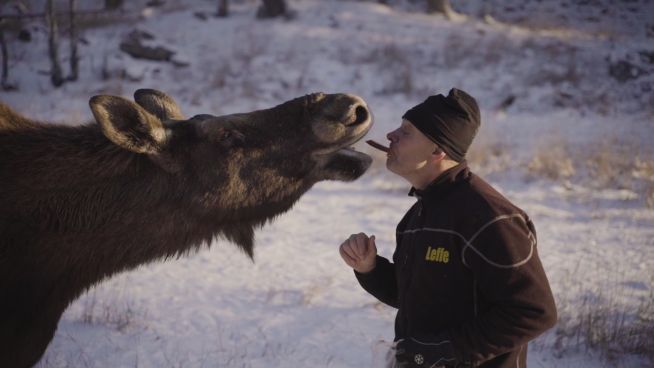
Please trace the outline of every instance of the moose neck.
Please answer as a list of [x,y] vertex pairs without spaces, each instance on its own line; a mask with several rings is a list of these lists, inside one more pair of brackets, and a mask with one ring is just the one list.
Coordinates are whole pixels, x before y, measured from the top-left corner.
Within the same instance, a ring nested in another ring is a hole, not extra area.
[[[193,189],[194,183],[182,183],[181,179],[160,169],[146,156],[129,152],[112,144],[95,124],[76,127],[45,126],[0,136],[0,187],[9,194],[0,199],[0,217],[14,216],[12,221],[28,233],[39,234],[38,242],[58,245],[39,249],[53,252],[42,257],[38,267],[49,268],[54,272],[71,274],[72,298],[100,279],[157,259],[178,256],[210,242],[220,234],[235,243],[249,255],[253,254],[253,229],[287,210],[311,186],[300,178],[280,178],[271,173],[267,183],[254,192],[230,196],[223,192],[222,200],[230,201],[230,205],[199,213],[191,198],[200,196]],[[73,263],[61,258],[75,255]],[[242,195],[250,196],[246,202]]]
[[71,281],[64,292],[71,301],[83,290],[106,276],[163,257],[173,256],[188,251],[193,244],[199,244],[211,237],[208,227],[198,229],[182,204],[169,175],[159,170],[144,156],[131,153],[116,147],[104,137],[96,125],[77,127],[47,127],[0,136],[0,177],[3,181],[0,187],[8,193],[1,200],[0,219],[4,218],[12,224],[5,229],[31,234],[39,252],[49,253],[38,255],[35,268],[49,270],[49,275],[58,274]]

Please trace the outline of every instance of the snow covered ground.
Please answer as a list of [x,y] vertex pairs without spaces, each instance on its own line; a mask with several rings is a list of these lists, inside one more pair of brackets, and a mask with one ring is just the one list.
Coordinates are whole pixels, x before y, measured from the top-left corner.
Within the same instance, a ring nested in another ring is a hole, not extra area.
[[[89,96],[102,93],[130,96],[138,88],[158,88],[177,98],[188,116],[200,113],[224,114],[268,107],[314,91],[356,93],[368,101],[377,122],[368,137],[382,141],[407,109],[431,94],[446,92],[455,85],[476,96],[482,108],[482,129],[470,155],[471,166],[531,215],[537,227],[540,253],[559,306],[560,324],[531,345],[529,361],[531,367],[645,367],[653,361],[623,351],[616,340],[588,349],[586,328],[608,334],[619,327],[639,326],[638,333],[654,332],[654,88],[654,16],[652,1],[574,3],[562,1],[485,2],[485,9],[468,0],[454,6],[465,16],[451,21],[417,12],[417,5],[407,0],[395,7],[356,1],[289,1],[297,16],[292,20],[254,20],[257,0],[232,1],[231,17],[199,19],[194,12],[213,13],[216,1],[169,1],[165,7],[147,9],[140,18],[130,15],[143,4],[131,1],[122,22],[83,29],[79,81],[54,89],[48,82],[47,37],[38,21],[28,24],[34,40],[21,44],[9,33],[10,79],[20,90],[1,93],[0,99],[30,117],[74,123],[90,121]],[[392,256],[395,225],[411,204],[407,184],[384,171],[383,158],[359,144],[377,158],[372,169],[355,183],[320,182],[289,212],[258,232],[254,263],[227,242],[218,239],[210,248],[177,260],[146,265],[102,283],[74,303],[65,314],[40,367],[378,367],[387,341],[392,339],[394,311],[365,293],[339,258],[337,247],[349,234],[361,231],[376,234],[381,255]],[[189,67],[134,59],[118,50],[119,41],[135,28],[155,35],[151,43],[176,50],[175,60],[189,62]],[[624,318],[624,324],[609,323],[615,318]]]

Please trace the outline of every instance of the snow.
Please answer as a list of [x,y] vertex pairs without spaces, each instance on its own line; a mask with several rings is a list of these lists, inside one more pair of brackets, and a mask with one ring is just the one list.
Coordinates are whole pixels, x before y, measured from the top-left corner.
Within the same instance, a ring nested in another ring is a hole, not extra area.
[[[83,29],[80,35],[88,42],[80,46],[80,80],[55,90],[48,81],[47,36],[38,22],[28,24],[34,39],[28,45],[9,38],[10,80],[20,86],[17,92],[1,92],[0,99],[31,118],[75,124],[92,120],[87,99],[101,93],[129,96],[138,88],[158,88],[176,98],[188,116],[201,113],[226,114],[268,107],[314,91],[355,93],[366,100],[375,117],[375,125],[366,138],[384,142],[386,133],[399,124],[402,113],[431,94],[457,86],[473,94],[481,104],[483,121],[471,166],[535,219],[541,256],[565,324],[575,320],[588,306],[588,299],[634,316],[637,305],[652,305],[654,292],[654,211],[647,203],[648,190],[654,190],[653,171],[619,173],[629,181],[602,185],[577,163],[603,158],[596,151],[605,148],[624,164],[653,161],[654,67],[638,55],[652,51],[652,2],[635,1],[608,7],[610,15],[596,14],[607,2],[598,0],[596,8],[560,1],[461,2],[454,7],[468,16],[454,21],[420,13],[413,1],[392,8],[372,2],[290,0],[296,19],[255,20],[257,0],[232,1],[230,17],[199,19],[192,13],[215,11],[215,1],[171,2],[165,8],[152,8],[135,20]],[[293,209],[256,233],[255,263],[225,240],[216,240],[211,247],[186,257],[148,264],[99,284],[69,307],[39,367],[377,367],[383,359],[387,342],[393,338],[394,311],[364,292],[338,254],[338,245],[351,233],[375,234],[380,253],[389,258],[393,253],[395,225],[414,200],[406,195],[409,185],[385,171],[382,156],[360,143],[356,147],[375,156],[375,164],[364,177],[353,183],[325,182],[314,186]],[[643,357],[620,353],[618,361],[609,362],[594,350],[576,346],[560,347],[556,328],[536,340],[529,349],[530,367],[637,367],[649,364]],[[188,67],[134,59],[118,50],[120,39],[136,28],[156,36],[147,45],[169,47]],[[575,177],[554,179],[524,174],[528,163],[536,155],[547,155],[553,147],[562,147],[577,162]],[[641,77],[620,82],[609,74],[609,65],[623,60],[644,71]],[[62,36],[62,63],[66,71],[66,38]],[[499,107],[508,96],[517,97],[509,107]],[[498,3],[515,10],[501,13]],[[480,15],[493,9],[492,19]],[[140,9],[136,0],[127,9]]]

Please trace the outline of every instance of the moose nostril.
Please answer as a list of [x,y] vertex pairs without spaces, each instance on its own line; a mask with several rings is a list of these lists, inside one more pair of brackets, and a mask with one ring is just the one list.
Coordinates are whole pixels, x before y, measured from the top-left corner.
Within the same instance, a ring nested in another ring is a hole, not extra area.
[[366,121],[368,118],[368,110],[364,107],[360,105],[356,107],[355,112],[355,117],[356,115],[355,121],[353,125],[357,125],[362,123]]

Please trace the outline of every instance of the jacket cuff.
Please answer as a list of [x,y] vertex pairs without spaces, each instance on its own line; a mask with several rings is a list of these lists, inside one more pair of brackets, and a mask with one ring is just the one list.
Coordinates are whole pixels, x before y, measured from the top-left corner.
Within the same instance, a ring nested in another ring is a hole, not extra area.
[[389,263],[389,261],[385,258],[378,255],[376,255],[375,267],[371,270],[370,271],[365,273],[361,273],[355,270],[354,271],[356,277],[360,280],[365,280],[371,278],[375,278],[376,274],[384,267],[379,267],[383,263]]

